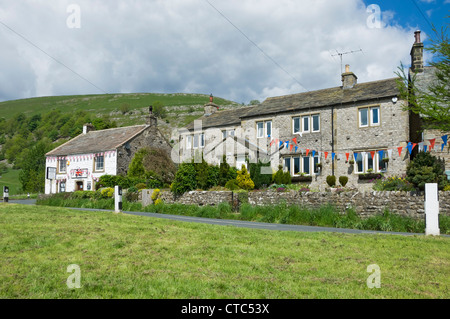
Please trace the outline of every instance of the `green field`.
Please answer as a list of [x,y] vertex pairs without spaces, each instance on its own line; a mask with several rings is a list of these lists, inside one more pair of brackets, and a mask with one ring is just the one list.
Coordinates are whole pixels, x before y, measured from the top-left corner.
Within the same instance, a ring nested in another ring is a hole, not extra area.
[[[86,212],[54,207],[0,204],[0,242],[2,261],[0,265],[0,298],[246,298],[340,298],[449,298],[450,268],[449,238],[439,237],[358,234],[280,232],[181,222],[107,212]],[[69,276],[67,266],[77,263],[81,272],[81,289],[69,289],[66,283]],[[379,265],[381,288],[368,288],[367,279],[372,274],[367,272],[367,267],[373,264]]]
[[[148,93],[129,93],[127,94],[112,94],[90,95],[59,96],[41,97],[0,102],[0,111],[1,117],[8,119],[21,112],[29,116],[41,113],[45,113],[54,109],[69,113],[80,110],[84,111],[93,112],[97,114],[107,114],[113,111],[118,111],[123,104],[127,104],[130,108],[130,110],[145,109],[155,101],[159,101],[168,107],[169,112],[171,106],[188,106],[203,105],[209,101],[209,95],[201,94],[192,94],[176,93],[170,94]],[[221,105],[232,105],[237,103],[226,100],[219,97],[214,97],[214,103]]]

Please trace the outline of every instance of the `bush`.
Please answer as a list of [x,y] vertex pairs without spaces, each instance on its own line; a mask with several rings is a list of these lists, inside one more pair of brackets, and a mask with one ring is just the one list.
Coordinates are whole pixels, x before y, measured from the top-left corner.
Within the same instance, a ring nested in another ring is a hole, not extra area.
[[413,184],[409,183],[405,178],[394,176],[386,178],[378,179],[377,179],[373,186],[373,189],[377,191],[412,191],[415,189]]
[[155,189],[152,194],[151,197],[152,201],[154,202],[158,199],[160,192],[160,190],[159,189]]
[[263,163],[259,160],[258,163],[250,163],[249,166],[250,177],[254,183],[256,189],[259,189],[265,185],[265,186],[269,186],[271,182],[272,178],[272,174],[262,174],[261,171],[262,167],[270,167],[270,162],[268,163]]
[[345,186],[346,185],[348,181],[348,177],[346,176],[340,176],[339,178],[339,182],[344,188]]
[[237,175],[237,171],[234,167],[230,167],[230,166],[226,161],[226,157],[227,156],[223,155],[222,161],[219,166],[218,185],[223,186],[230,180],[235,179]]
[[194,163],[190,162],[190,163],[181,163],[175,175],[174,180],[170,187],[172,192],[176,195],[180,195],[188,191],[196,189],[197,187],[196,170],[194,166]]
[[114,188],[108,187],[109,188],[105,188],[101,190],[101,198],[108,199],[108,198],[112,198],[114,193]]
[[139,183],[134,186],[139,190],[145,189],[147,186],[145,183]]
[[237,179],[232,179],[234,180],[230,180],[225,184],[225,188],[227,188],[229,190],[239,190],[240,188],[236,180]]
[[283,169],[282,165],[279,165],[278,167],[278,171],[274,174],[272,178],[272,182],[276,184],[284,184],[284,179],[285,181]]
[[289,171],[287,171],[283,173],[283,175],[282,180],[283,184],[291,184],[292,180],[292,179],[291,175]]
[[251,180],[250,175],[247,170],[244,164],[243,163],[241,170],[237,172],[236,182],[240,188],[246,190],[250,190],[254,188],[254,182]]
[[327,175],[326,181],[329,186],[332,187],[336,185],[336,177],[333,175],[329,175],[328,177]]
[[450,191],[450,184],[448,184],[444,187],[443,191]]
[[434,156],[427,152],[419,152],[416,156],[408,165],[406,175],[406,179],[411,183],[417,188],[423,191],[426,183],[437,183],[440,190],[441,190],[446,186],[447,182],[447,177],[445,173],[445,166],[443,160],[438,159]]

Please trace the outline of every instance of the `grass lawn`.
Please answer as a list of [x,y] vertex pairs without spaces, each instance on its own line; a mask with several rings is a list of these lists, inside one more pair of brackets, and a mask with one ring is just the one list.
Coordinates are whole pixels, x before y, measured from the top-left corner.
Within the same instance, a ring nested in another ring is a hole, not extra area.
[[9,191],[10,197],[12,196],[20,193],[21,185],[19,178],[20,170],[11,169],[7,169],[9,170],[1,176],[0,181],[0,188],[1,194],[0,196],[3,197],[3,189],[4,185],[9,187]]
[[[1,249],[0,298],[239,298],[435,298],[449,298],[450,268],[450,238],[440,237],[322,233],[281,232],[181,222],[106,212],[85,212],[56,207],[19,205],[0,203],[0,245]],[[81,289],[68,289],[66,282],[71,273],[66,272],[70,264],[78,264],[81,271]],[[377,263],[381,272],[381,288],[368,288],[366,283],[369,276],[367,266]]]

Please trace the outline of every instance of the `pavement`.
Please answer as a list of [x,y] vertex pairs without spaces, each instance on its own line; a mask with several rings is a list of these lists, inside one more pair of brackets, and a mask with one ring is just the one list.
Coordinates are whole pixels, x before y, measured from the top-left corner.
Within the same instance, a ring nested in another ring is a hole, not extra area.
[[[338,233],[361,234],[384,234],[408,236],[417,236],[426,235],[422,233],[392,232],[386,231],[376,231],[327,227],[312,226],[296,225],[278,224],[257,222],[206,218],[176,215],[142,212],[122,211],[125,214],[155,218],[160,218],[188,222],[202,223],[215,225],[241,227],[257,229],[263,229],[279,231],[315,232],[331,232]],[[9,200],[10,203],[33,205],[36,203],[36,199],[27,199],[23,200]],[[112,212],[112,210],[81,208],[69,208],[74,210],[89,211],[101,211]],[[450,235],[440,235],[446,237],[450,237]]]

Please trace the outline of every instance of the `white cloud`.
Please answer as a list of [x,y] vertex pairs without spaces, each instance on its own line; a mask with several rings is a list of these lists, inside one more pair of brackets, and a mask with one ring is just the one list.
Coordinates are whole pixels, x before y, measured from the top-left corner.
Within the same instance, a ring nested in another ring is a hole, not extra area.
[[[340,85],[340,62],[338,57],[330,57],[334,53],[363,49],[363,53],[343,54],[343,64],[349,63],[361,82],[393,77],[400,60],[408,66],[410,48],[414,40],[412,28],[407,30],[391,23],[393,13],[382,12],[382,28],[368,28],[366,8],[361,0],[324,1],[310,0],[301,1],[285,0],[232,0],[226,1],[208,0],[226,17],[291,75],[280,69],[205,1],[194,0],[124,1],[77,0],[81,10],[81,29],[68,29],[66,7],[74,1],[65,0],[53,2],[38,0],[25,4],[15,1],[0,0],[0,20],[27,38],[43,50],[107,92],[161,92],[208,93],[239,102],[247,102],[253,99],[263,100],[270,96],[294,93]],[[0,52],[1,67],[0,82],[0,100],[49,95],[101,93],[98,89],[59,64],[0,24],[0,34],[5,41]]]

